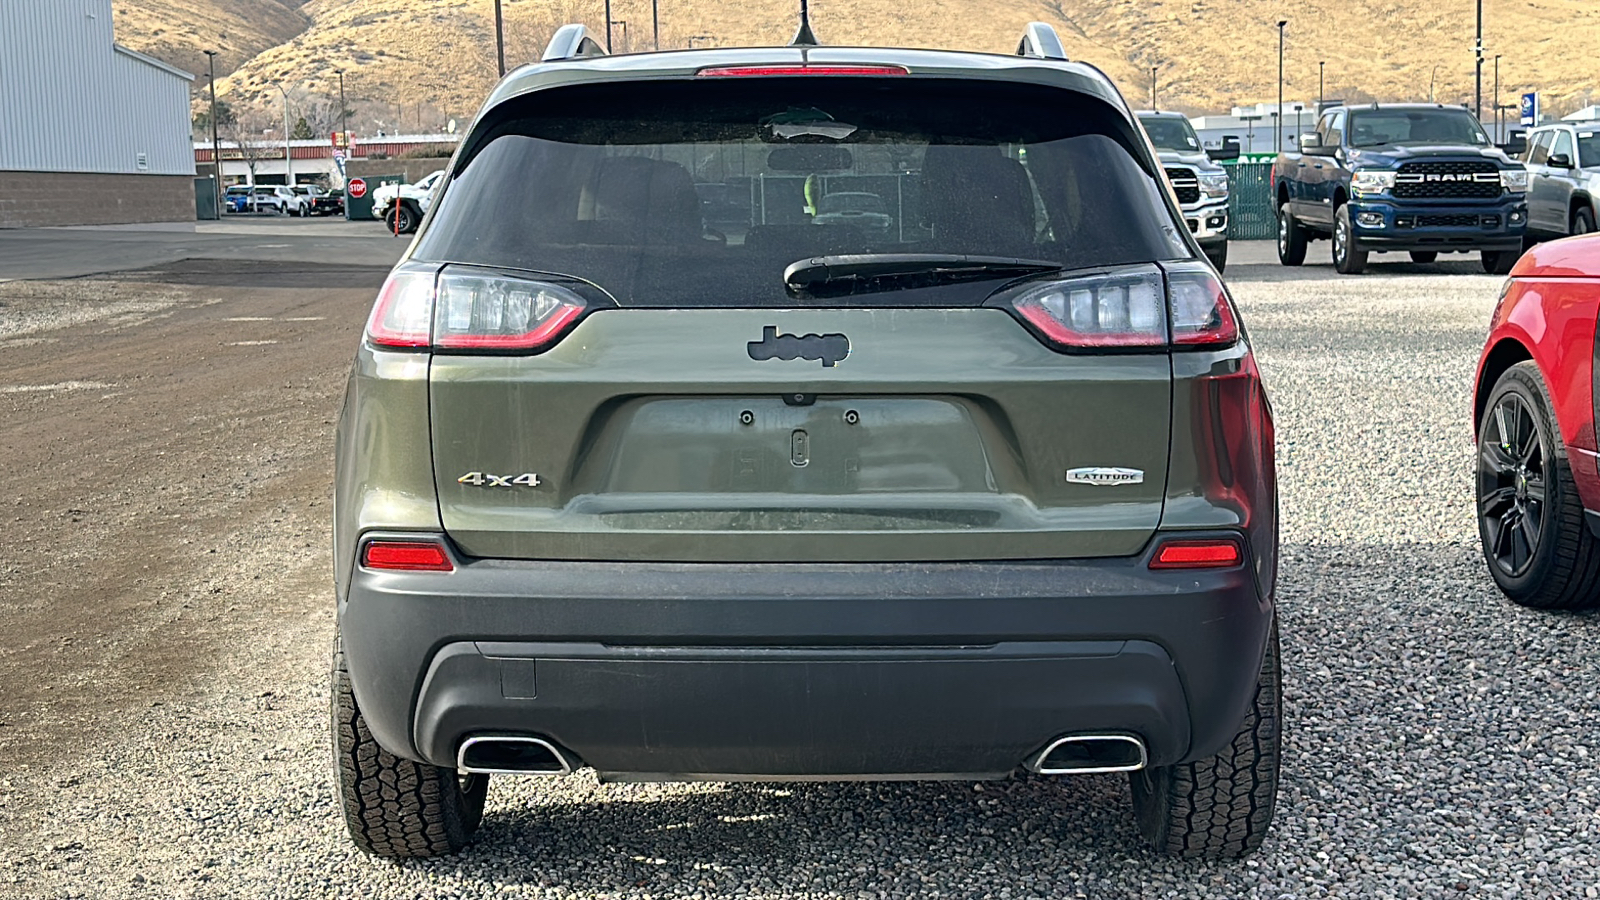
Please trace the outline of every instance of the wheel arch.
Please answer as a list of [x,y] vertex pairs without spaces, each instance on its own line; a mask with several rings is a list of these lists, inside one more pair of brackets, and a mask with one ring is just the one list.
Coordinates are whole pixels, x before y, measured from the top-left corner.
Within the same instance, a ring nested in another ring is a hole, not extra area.
[[1341,184],[1335,190],[1332,200],[1332,209],[1335,211],[1348,202],[1348,194],[1345,187]]
[[1534,359],[1533,354],[1519,339],[1507,337],[1497,342],[1484,357],[1475,389],[1472,421],[1475,436],[1479,428],[1487,401],[1495,385],[1503,374],[1512,367],[1522,362]]
[[1280,208],[1289,202],[1289,193],[1286,180],[1280,179],[1277,184],[1275,195],[1276,201],[1275,205]]
[[1579,210],[1586,209],[1600,221],[1600,215],[1597,215],[1594,200],[1586,191],[1576,191],[1569,200],[1567,219],[1569,226]]

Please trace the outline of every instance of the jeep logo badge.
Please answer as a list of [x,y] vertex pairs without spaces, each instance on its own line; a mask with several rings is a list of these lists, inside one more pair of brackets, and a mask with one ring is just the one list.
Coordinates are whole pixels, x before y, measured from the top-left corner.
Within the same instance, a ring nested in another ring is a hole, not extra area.
[[851,349],[849,339],[844,334],[809,334],[801,336],[779,334],[777,326],[764,326],[762,341],[748,342],[747,349],[751,359],[761,361],[777,358],[787,360],[799,358],[821,361],[823,368],[831,367],[848,357]]

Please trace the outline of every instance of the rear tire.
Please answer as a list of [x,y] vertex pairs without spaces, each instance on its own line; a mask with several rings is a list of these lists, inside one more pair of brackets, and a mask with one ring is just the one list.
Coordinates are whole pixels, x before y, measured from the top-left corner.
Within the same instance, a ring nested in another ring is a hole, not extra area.
[[1354,235],[1348,205],[1343,205],[1335,212],[1332,245],[1332,256],[1336,271],[1342,274],[1360,274],[1364,272],[1368,257],[1368,251],[1362,248]]
[[1308,237],[1304,229],[1296,223],[1289,209],[1289,205],[1285,203],[1278,208],[1278,253],[1281,264],[1287,266],[1298,266],[1303,264],[1306,254]]
[[1487,274],[1500,275],[1505,275],[1509,274],[1520,256],[1516,251],[1482,251],[1480,255],[1483,269]]
[[1224,272],[1226,266],[1228,255],[1228,246],[1225,242],[1213,248],[1209,248],[1205,249],[1205,254],[1218,273]]
[[1223,859],[1243,857],[1260,847],[1273,817],[1281,759],[1281,674],[1277,623],[1274,618],[1263,660],[1254,701],[1233,741],[1219,753],[1206,759],[1129,773],[1134,807],[1140,834],[1160,852],[1178,857]]
[[1600,605],[1600,542],[1589,529],[1545,385],[1535,362],[1525,361],[1509,368],[1494,385],[1479,427],[1476,490],[1481,547],[1492,578],[1507,597],[1519,605],[1540,609],[1585,609]]
[[1436,251],[1411,251],[1409,255],[1412,261],[1419,264],[1429,264],[1433,263],[1437,260],[1438,254]]
[[408,204],[398,204],[385,216],[385,221],[391,233],[408,234],[415,231],[419,222],[419,218],[414,210]]
[[480,824],[485,803],[488,775],[459,776],[456,770],[428,765],[394,756],[379,746],[366,726],[353,694],[341,647],[336,642],[332,674],[331,714],[338,792],[350,837],[361,850],[376,856],[395,859],[432,857],[455,853],[464,848]]

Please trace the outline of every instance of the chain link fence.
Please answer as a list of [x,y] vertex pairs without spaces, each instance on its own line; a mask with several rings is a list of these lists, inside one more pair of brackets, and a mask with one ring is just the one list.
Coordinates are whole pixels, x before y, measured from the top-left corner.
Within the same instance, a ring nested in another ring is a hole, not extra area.
[[1276,239],[1276,212],[1274,208],[1270,161],[1241,161],[1227,166],[1230,176],[1229,218],[1229,239],[1234,240],[1255,240]]

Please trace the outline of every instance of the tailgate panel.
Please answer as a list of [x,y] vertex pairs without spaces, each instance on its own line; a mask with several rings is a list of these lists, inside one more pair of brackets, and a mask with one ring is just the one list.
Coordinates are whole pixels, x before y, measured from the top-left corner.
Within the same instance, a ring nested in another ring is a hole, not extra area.
[[[430,374],[434,456],[444,526],[467,554],[490,557],[685,561],[1018,559],[1126,555],[1139,552],[1160,519],[1170,416],[1170,363],[1166,355],[1071,356],[1054,353],[1000,310],[627,310],[595,313],[550,352],[532,357],[435,356]],[[783,334],[845,334],[852,345],[848,357],[829,368],[814,360],[752,359],[746,348],[773,325]],[[1109,486],[1067,483],[1064,472],[1080,465],[1143,469],[1145,483]],[[538,474],[538,486],[460,483],[472,471],[503,476]]]

